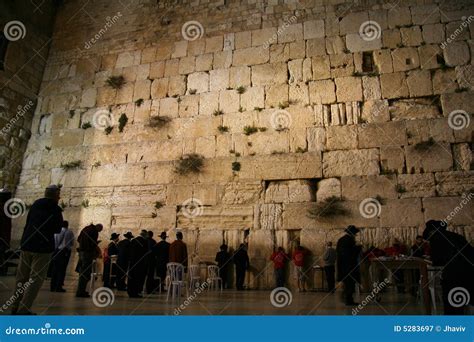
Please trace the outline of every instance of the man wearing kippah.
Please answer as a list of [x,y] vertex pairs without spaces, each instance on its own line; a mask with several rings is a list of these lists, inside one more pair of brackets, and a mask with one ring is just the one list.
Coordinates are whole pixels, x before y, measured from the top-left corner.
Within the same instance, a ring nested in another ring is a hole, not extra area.
[[39,199],[34,202],[29,211],[26,222],[20,245],[21,252],[19,264],[16,277],[16,286],[14,296],[15,300],[12,306],[12,314],[23,315],[35,315],[30,309],[43,283],[46,276],[51,256],[55,248],[55,244],[54,235],[60,232],[62,227],[63,221],[62,210],[58,205],[60,197],[60,188],[55,185],[51,185],[46,188],[44,198]]

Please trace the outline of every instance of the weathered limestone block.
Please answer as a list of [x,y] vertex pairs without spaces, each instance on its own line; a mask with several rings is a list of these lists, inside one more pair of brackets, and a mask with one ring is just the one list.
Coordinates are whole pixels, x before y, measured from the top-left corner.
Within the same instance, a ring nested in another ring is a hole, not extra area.
[[196,140],[195,145],[196,145],[195,149],[196,153],[201,155],[206,158],[215,158],[216,140],[215,136],[209,136],[207,137],[198,137]]
[[387,100],[369,100],[362,103],[363,107],[362,108],[362,112],[361,116],[363,120],[364,120],[368,123],[378,122],[386,122],[390,120],[389,108]]
[[179,59],[177,58],[173,59],[167,60],[165,62],[165,68],[164,75],[165,77],[178,76],[179,74]]
[[233,66],[237,66],[254,65],[261,64],[265,63],[269,61],[270,55],[269,50],[261,47],[252,47],[243,49],[235,50],[233,56]]
[[185,207],[181,207],[177,214],[177,225],[181,228],[193,228],[204,227],[207,229],[239,229],[252,226],[253,222],[253,206],[203,206],[202,209],[201,214],[194,217],[187,212]]
[[313,20],[309,21],[305,21],[303,24],[304,39],[322,38],[325,37],[324,22],[323,20]]
[[184,95],[186,92],[186,80],[185,76],[175,76],[169,78],[168,91],[169,96],[173,96],[173,97],[181,95]]
[[410,97],[416,97],[427,96],[432,95],[433,92],[431,78],[431,74],[429,70],[416,70],[409,72],[406,80],[410,95]]
[[441,197],[425,198],[423,199],[424,217],[426,221],[431,219],[440,220],[447,220],[448,226],[459,225],[468,225],[472,224],[472,214],[474,211],[474,196],[472,192],[466,193],[458,197]]
[[399,73],[383,74],[380,77],[382,94],[383,98],[390,99],[398,98],[403,97],[409,97],[409,92],[404,73],[402,72],[397,72]]
[[423,119],[440,117],[441,115],[438,108],[431,99],[419,98],[421,99],[404,99],[392,101],[389,109],[391,118],[395,121],[401,120]]
[[450,93],[455,92],[458,87],[457,82],[457,78],[455,70],[450,69],[448,70],[435,70],[433,77],[433,90],[434,94],[439,94]]
[[453,42],[449,43],[443,51],[445,60],[447,65],[452,66],[458,66],[466,64],[470,61],[470,54],[468,45],[462,41]]
[[203,55],[197,55],[196,60],[195,69],[197,72],[208,71],[212,69],[213,61],[213,54],[205,54]]
[[230,74],[229,81],[229,86],[233,88],[236,88],[240,86],[250,86],[250,76],[251,68],[246,66],[242,66],[240,67],[233,67],[229,69]]
[[200,95],[186,95],[181,97],[181,102],[179,102],[179,116],[182,117],[186,117],[197,116],[199,111],[199,103]]
[[210,91],[218,91],[227,89],[229,86],[229,70],[227,69],[219,69],[217,70],[211,70],[210,73]]
[[442,43],[445,39],[445,34],[444,25],[439,23],[435,23],[437,24],[423,24],[422,29],[423,41],[428,44],[438,44]]
[[383,199],[392,199],[397,198],[397,193],[395,189],[397,182],[395,176],[385,175],[379,176],[361,176],[341,177],[342,197],[348,200],[355,201],[360,201],[366,198],[375,198],[379,196]]
[[324,151],[326,147],[326,131],[324,128],[320,127],[309,127],[307,130],[308,152],[320,151]]
[[[306,57],[323,56],[327,55],[326,51],[324,47],[326,43],[325,39],[323,38],[316,38],[314,39],[310,39],[306,41]],[[281,54],[285,55],[285,51],[284,49],[281,53]],[[342,41],[340,38],[340,42],[344,43]],[[288,54],[288,59],[289,57],[289,52]],[[284,58],[283,56],[280,58]]]
[[336,78],[343,77],[352,76],[354,72],[354,59],[351,53],[342,53],[330,55],[331,75],[332,78]]
[[471,101],[473,94],[472,92],[460,92],[462,93],[442,94],[440,98],[444,116],[448,116],[452,111],[457,110],[463,110],[470,114],[474,113],[474,102]]
[[402,44],[405,46],[420,46],[423,41],[422,34],[421,30],[419,26],[415,26],[411,27],[404,27],[400,28],[400,31],[402,39]]
[[425,174],[402,174],[398,175],[398,181],[400,192],[400,198],[421,197],[432,197],[436,196],[435,189],[435,182],[433,173],[429,173]]
[[403,147],[381,147],[380,152],[381,168],[383,172],[391,173],[392,172],[403,173],[405,166],[405,156]]
[[177,99],[178,98],[168,97],[166,98],[162,98],[160,101],[159,109],[160,111],[160,116],[176,117],[178,116],[179,106]]
[[115,67],[116,69],[140,64],[141,56],[141,51],[137,50],[138,51],[128,51],[121,53],[118,55]]
[[339,179],[337,178],[329,178],[327,179],[323,179],[319,181],[317,185],[316,200],[318,201],[322,201],[326,199],[327,198],[335,196],[340,198],[341,196],[341,183]]
[[392,56],[389,49],[384,49],[382,50],[378,50],[374,51],[373,58],[374,56],[374,63],[378,70],[380,74],[391,73],[393,72],[393,67]]
[[192,89],[196,91],[196,93],[203,93],[209,91],[209,74],[205,72],[198,72],[188,75],[187,81],[188,81],[187,85],[188,91]]
[[392,56],[394,72],[405,71],[418,68],[420,64],[418,53],[416,48],[399,48],[392,51]]
[[357,126],[353,125],[348,125],[344,126],[331,126],[327,128],[326,132],[327,144],[326,143],[327,150],[337,150],[356,149],[358,144]]
[[264,108],[265,105],[264,100],[265,102],[265,97],[264,88],[262,87],[248,87],[250,88],[246,89],[245,93],[241,94],[240,101],[240,106],[245,110],[255,110],[253,109],[257,107],[260,108]]
[[251,181],[249,182],[231,182],[223,185],[221,190],[222,202],[224,204],[230,205],[235,204],[251,204],[256,203],[259,199],[261,195],[263,188],[262,183],[258,181]]
[[362,37],[359,33],[346,34],[346,44],[348,49],[352,52],[370,51],[377,50],[382,48],[382,39],[381,37],[374,39],[367,40]]
[[358,33],[361,25],[365,22],[369,20],[369,17],[367,12],[351,12],[344,16],[340,21],[340,34],[343,35],[350,33]]
[[287,181],[288,185],[289,197],[289,203],[308,202],[312,201],[316,198],[314,192],[312,185],[309,181],[305,180],[291,180]]
[[417,173],[441,171],[451,170],[453,166],[453,158],[450,145],[449,143],[437,142],[423,150],[417,150],[415,145],[405,146],[406,159],[407,171],[411,173],[415,172]]
[[275,107],[279,105],[281,103],[287,102],[289,98],[289,94],[288,85],[286,84],[277,84],[279,85],[274,85],[266,86],[265,89],[265,106],[268,107],[274,106]]
[[378,149],[366,149],[362,150],[335,151],[323,152],[323,169],[324,177],[350,176],[353,175],[375,175],[379,173],[379,154]]
[[461,195],[470,191],[474,188],[474,171],[453,171],[451,172],[439,172],[435,173],[436,187],[439,196],[457,196]]
[[157,79],[153,80],[151,87],[151,98],[154,99],[160,99],[166,97],[168,93],[168,85],[169,79],[167,78],[159,78],[161,79]]
[[443,54],[442,53],[440,46],[431,44],[432,45],[423,45],[419,47],[418,48],[420,63],[422,69],[431,69],[438,68],[440,65],[437,60],[437,58],[433,58],[433,56],[439,55]]
[[[312,79],[317,80],[327,79],[330,78],[331,74],[330,65],[330,61],[329,56],[316,56],[311,58],[312,64]],[[306,77],[304,81],[307,81]]]
[[[112,88],[108,87],[99,87],[101,88],[97,88],[97,93],[96,104],[98,107],[111,105],[115,103],[116,90]],[[51,111],[56,112],[58,108],[59,103],[54,103],[58,100],[62,99],[58,97],[54,97],[55,102],[54,100],[51,104],[52,107]],[[63,111],[65,108],[66,110],[65,105]]]
[[[344,53],[345,49],[345,43],[342,37],[338,36],[333,36],[335,37],[327,37],[325,42],[326,44],[326,52],[331,55]],[[314,54],[314,53],[310,56],[319,55],[321,54]]]
[[249,140],[252,144],[252,152],[259,154],[268,154],[289,153],[289,139],[288,132],[282,132],[268,131],[270,132],[259,133],[258,135],[254,135],[250,136]]
[[215,93],[210,92],[212,93],[203,93],[199,95],[200,99],[199,100],[199,115],[203,115],[207,116],[213,114],[214,111],[219,109],[219,96]]
[[213,230],[201,229],[196,231],[197,235],[196,239],[196,243],[194,245],[194,250],[192,254],[199,260],[194,261],[196,262],[208,261],[211,262],[215,259],[215,255],[219,249],[223,242],[223,230]]
[[269,255],[271,255],[275,247],[274,240],[274,233],[270,230],[258,230],[251,233],[248,238],[248,242],[249,246],[248,253],[250,257],[251,270],[250,271],[250,279],[247,280],[247,284],[252,288],[267,288],[274,280],[272,272],[268,271],[268,261]]
[[288,203],[289,201],[289,192],[288,185],[286,182],[282,181],[277,181],[273,182],[269,182],[267,189],[265,191],[265,203]]
[[268,28],[264,28],[259,30],[255,30],[251,31],[251,36],[252,36],[251,40],[252,46],[269,45],[270,41],[272,41],[273,37],[276,33],[276,28],[274,27],[270,27]]
[[425,221],[423,215],[421,203],[421,199],[417,198],[415,199],[388,199],[382,207],[380,215],[380,220],[381,226],[388,227],[419,226],[423,225]]
[[282,179],[293,179],[318,178],[322,176],[321,163],[321,157],[319,153],[302,153],[300,154],[278,154],[267,156],[263,156],[254,164],[255,176],[258,179],[275,180]]
[[61,148],[71,146],[78,146],[82,145],[84,137],[84,130],[80,129],[76,129],[74,130],[60,130],[54,131],[52,135],[52,139],[51,148]]
[[278,43],[287,43],[297,41],[299,41],[303,39],[303,25],[300,23],[296,24],[288,25],[288,26],[281,29],[281,34],[278,35]]
[[366,124],[365,127],[358,126],[358,137],[359,139],[358,144],[359,148],[381,147],[406,145],[407,142],[405,128],[405,122],[399,121],[397,122],[387,122],[370,124]]
[[453,147],[454,169],[457,170],[469,171],[471,169],[471,165],[473,165],[473,152],[471,151],[470,144],[466,143],[462,143],[460,144],[454,144]]
[[295,84],[291,84],[289,87],[289,101],[293,103],[297,103],[301,105],[309,105],[309,89],[308,84],[307,86],[305,82],[300,82]]
[[327,104],[334,103],[336,100],[335,86],[334,81],[330,80],[323,80],[319,81],[309,82],[309,90],[310,102],[313,104]]
[[224,69],[222,68],[228,69],[232,64],[232,51],[222,51],[214,54],[213,65],[213,69]]
[[97,89],[95,88],[90,88],[83,91],[81,99],[81,107],[94,107],[96,103]]
[[240,98],[238,93],[234,90],[223,90],[219,92],[219,108],[225,113],[229,113],[236,112],[239,110],[240,104]]
[[288,69],[289,77],[288,82],[291,83],[298,82],[302,82],[303,78],[303,72],[302,67],[303,63],[303,59],[296,59],[298,60],[293,60],[288,62]]
[[276,63],[274,64],[269,64],[257,65],[252,67],[252,84],[253,86],[273,84],[286,83],[288,79],[288,71],[286,63]]
[[372,100],[376,100],[381,98],[380,81],[378,77],[369,77],[366,76],[362,77],[362,78],[364,101]]
[[337,101],[339,102],[343,102],[362,101],[363,96],[362,95],[362,85],[361,78],[357,77],[344,77],[340,78],[335,78]]

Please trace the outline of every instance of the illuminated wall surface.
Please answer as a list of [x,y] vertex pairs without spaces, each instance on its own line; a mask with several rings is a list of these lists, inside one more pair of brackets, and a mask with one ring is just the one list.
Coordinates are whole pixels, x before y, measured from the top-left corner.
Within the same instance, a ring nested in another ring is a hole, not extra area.
[[[297,241],[312,251],[314,259],[321,255],[325,241],[336,241],[348,223],[364,228],[358,238],[366,246],[386,247],[395,236],[410,245],[428,219],[446,219],[454,230],[473,240],[473,205],[472,140],[474,33],[472,1],[448,1],[438,6],[434,1],[404,1],[396,5],[380,1],[296,1],[80,1],[66,1],[58,8],[53,31],[41,33],[39,19],[24,19],[25,36],[9,43],[0,91],[1,125],[2,130],[0,152],[2,167],[0,178],[28,207],[50,183],[63,185],[61,205],[75,232],[92,221],[105,224],[101,239],[106,243],[111,233],[152,229],[157,235],[163,230],[182,229],[193,262],[212,261],[223,240],[234,250],[246,239],[253,269],[252,287],[266,287],[273,283],[273,270],[264,268],[275,245],[291,249]],[[13,243],[20,238],[26,214],[14,220]],[[34,100],[34,105],[23,114],[18,110]]]

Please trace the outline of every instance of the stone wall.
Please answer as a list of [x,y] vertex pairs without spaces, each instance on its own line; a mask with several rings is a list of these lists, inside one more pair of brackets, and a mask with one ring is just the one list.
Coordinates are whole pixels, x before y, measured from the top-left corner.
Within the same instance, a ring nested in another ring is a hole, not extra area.
[[8,42],[3,69],[0,67],[0,186],[14,190],[18,183],[24,153],[29,139],[32,120],[37,101],[38,93],[42,79],[48,53],[55,8],[50,1],[36,5],[29,1],[4,2],[0,3],[0,25],[2,37]]
[[[316,263],[326,241],[336,241],[348,223],[364,228],[360,238],[363,245],[387,246],[395,236],[411,244],[427,219],[449,217],[450,227],[473,240],[472,199],[474,180],[472,169],[472,131],[473,95],[474,27],[470,20],[474,8],[469,1],[449,1],[439,6],[435,1],[403,1],[395,5],[381,1],[294,1],[290,0],[204,1],[67,1],[57,17],[52,46],[39,93],[38,104],[16,196],[30,205],[50,182],[63,184],[62,203],[65,216],[76,230],[93,221],[105,224],[102,240],[106,241],[110,233],[151,229],[155,231],[182,229],[193,261],[212,261],[223,240],[233,249],[246,240],[253,268],[250,287],[269,287],[272,283],[272,268],[267,261],[274,247],[282,245],[288,250],[298,241],[311,250]],[[195,153],[205,158],[201,173],[179,174],[173,171],[183,156]],[[310,218],[307,211],[328,202],[323,214]],[[126,82],[115,89],[107,83],[123,77]],[[17,239],[20,235],[24,216],[15,221]],[[121,133],[118,118],[129,118]],[[185,30],[190,21],[197,21],[195,30]]]

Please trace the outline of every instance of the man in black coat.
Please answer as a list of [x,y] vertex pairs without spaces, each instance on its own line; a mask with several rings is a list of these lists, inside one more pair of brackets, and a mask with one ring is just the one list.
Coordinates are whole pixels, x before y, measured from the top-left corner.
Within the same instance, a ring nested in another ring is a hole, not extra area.
[[146,284],[146,288],[147,294],[152,294],[156,290],[157,286],[155,279],[156,263],[156,258],[155,247],[157,243],[155,239],[153,239],[154,234],[152,231],[148,231],[148,235],[147,239],[148,247],[147,266],[148,268],[147,273]]
[[148,248],[148,240],[147,242],[148,233],[146,230],[142,230],[139,236],[138,236],[131,241],[130,254],[130,263],[129,267],[128,278],[127,291],[130,298],[142,298],[141,293],[143,289],[147,272],[147,257],[149,249]]
[[153,253],[156,259],[156,274],[160,277],[162,289],[163,291],[165,282],[167,270],[166,266],[169,261],[169,255],[170,243],[166,242],[167,235],[165,231],[160,234],[161,241],[155,245],[153,249]]
[[60,197],[60,188],[55,185],[51,185],[46,188],[44,197],[35,201],[29,211],[26,222],[20,245],[21,253],[16,276],[16,285],[14,295],[15,299],[11,307],[12,314],[31,315],[31,307],[43,283],[46,276],[51,256],[55,248],[54,234],[60,233],[63,222],[62,210],[58,205]]
[[120,234],[116,233],[112,233],[110,238],[111,242],[109,244],[107,248],[107,256],[104,260],[104,266],[103,277],[104,287],[112,288],[115,286],[117,273],[116,272],[117,267],[111,263],[111,257],[118,256],[118,248],[119,238]]
[[232,257],[228,251],[228,245],[224,244],[220,246],[220,250],[216,255],[215,260],[217,263],[218,268],[219,266],[219,276],[222,280],[222,285],[224,289],[228,289],[228,269],[231,264],[230,260],[231,262]]
[[236,252],[234,253],[233,258],[234,263],[236,268],[236,284],[237,290],[244,290],[243,286],[245,278],[245,274],[250,265],[249,262],[249,258],[244,244],[241,244]]
[[474,279],[472,275],[474,274],[474,247],[468,243],[464,237],[456,233],[448,231],[446,222],[442,221],[431,220],[426,223],[426,227],[423,233],[423,238],[429,241],[431,249],[431,258],[434,266],[441,266],[443,267],[441,284],[444,310],[444,315],[461,315],[466,314],[467,304],[474,305]]
[[133,234],[130,232],[126,232],[128,233],[124,234],[125,239],[121,240],[117,245],[118,249],[117,270],[116,283],[117,281],[117,289],[120,291],[126,291],[126,277],[129,266],[130,260],[130,255],[131,239],[133,238]]
[[355,236],[359,231],[355,226],[351,225],[345,229],[345,235],[338,240],[336,249],[337,259],[337,280],[342,281],[344,286],[343,293],[343,297],[345,304],[350,306],[357,305],[354,301],[353,296],[355,289],[355,284],[360,282],[359,258],[361,250],[359,246],[356,245]]
[[79,249],[78,247],[79,255],[79,268],[80,272],[78,284],[76,292],[76,297],[86,298],[90,297],[89,293],[86,291],[87,285],[91,278],[93,269],[94,260],[100,256],[100,250],[98,246],[99,242],[98,237],[103,228],[103,224],[91,224],[83,228],[78,237]]

